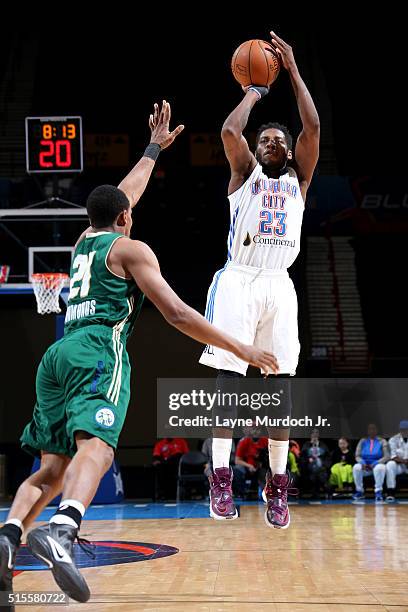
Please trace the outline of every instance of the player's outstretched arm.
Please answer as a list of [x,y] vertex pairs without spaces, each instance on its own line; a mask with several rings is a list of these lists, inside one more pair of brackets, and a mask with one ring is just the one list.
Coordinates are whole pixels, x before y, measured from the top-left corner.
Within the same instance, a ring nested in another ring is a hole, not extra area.
[[171,113],[171,108],[169,103],[164,100],[160,110],[158,104],[154,104],[154,110],[149,119],[149,125],[151,132],[150,143],[146,149],[143,156],[126,177],[121,182],[117,187],[125,192],[129,200],[132,208],[134,207],[144,192],[150,177],[160,151],[171,145],[177,136],[184,129],[184,125],[179,125],[170,133],[169,128]]
[[[231,171],[231,178],[228,193],[230,194],[237,190],[246,180],[253,170],[256,164],[256,160],[249,148],[247,141],[243,135],[243,131],[247,124],[250,112],[255,104],[261,97],[259,93],[254,89],[247,89],[245,95],[240,103],[230,114],[224,122],[221,133],[225,153],[230,165]],[[263,89],[267,92],[267,88]]]
[[272,43],[280,57],[283,65],[288,71],[292,85],[294,91],[303,128],[298,138],[295,149],[295,160],[297,165],[299,182],[301,186],[303,198],[305,197],[307,189],[310,183],[317,163],[319,152],[320,124],[319,117],[311,95],[298,70],[295,60],[292,48],[271,30]]
[[115,244],[115,259],[120,261],[125,271],[132,276],[143,293],[152,301],[162,314],[168,323],[174,326],[180,331],[201,343],[213,345],[231,352],[244,361],[262,369],[267,372],[277,373],[278,365],[275,357],[271,353],[252,346],[245,345],[210,324],[203,316],[183,302],[171,288],[162,276],[158,261],[152,250],[143,242],[122,239]]

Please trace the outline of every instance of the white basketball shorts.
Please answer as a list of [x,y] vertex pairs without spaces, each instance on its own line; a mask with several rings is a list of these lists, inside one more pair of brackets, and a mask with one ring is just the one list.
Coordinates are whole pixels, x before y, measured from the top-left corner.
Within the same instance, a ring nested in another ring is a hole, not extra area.
[[[207,295],[206,318],[217,327],[245,344],[251,344],[273,353],[279,362],[279,373],[295,375],[300,349],[298,337],[297,306],[297,298],[293,283],[286,271],[267,270],[228,262],[224,268],[215,274]],[[230,370],[246,375],[248,364],[227,351],[207,345],[199,361],[202,364],[218,369]]]

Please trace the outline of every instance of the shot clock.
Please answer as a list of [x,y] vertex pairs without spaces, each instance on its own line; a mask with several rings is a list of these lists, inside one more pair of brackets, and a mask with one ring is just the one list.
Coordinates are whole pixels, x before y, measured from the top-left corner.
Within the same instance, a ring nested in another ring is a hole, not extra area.
[[26,168],[28,173],[52,173],[81,172],[83,168],[82,120],[78,115],[68,117],[27,117],[25,121],[26,127]]

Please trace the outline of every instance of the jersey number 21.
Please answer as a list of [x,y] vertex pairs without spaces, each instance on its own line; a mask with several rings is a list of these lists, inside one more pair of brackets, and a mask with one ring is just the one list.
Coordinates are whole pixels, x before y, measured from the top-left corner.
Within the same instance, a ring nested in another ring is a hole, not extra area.
[[96,251],[93,251],[88,254],[79,254],[76,256],[72,266],[73,270],[77,270],[73,275],[70,281],[70,292],[68,298],[70,300],[77,297],[84,298],[88,296],[91,278],[91,267]]

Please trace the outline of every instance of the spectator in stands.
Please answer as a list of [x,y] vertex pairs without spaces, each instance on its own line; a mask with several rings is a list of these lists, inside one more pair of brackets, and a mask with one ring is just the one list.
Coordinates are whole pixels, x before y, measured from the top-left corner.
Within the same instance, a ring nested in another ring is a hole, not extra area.
[[298,464],[298,459],[300,455],[300,448],[298,443],[293,440],[289,440],[289,446],[287,464],[287,469],[290,473],[292,477],[292,482],[294,487],[297,487],[298,479],[299,481],[300,472]]
[[301,454],[301,449],[299,444],[296,440],[290,439],[289,442],[289,451],[291,451],[295,457],[297,462],[300,458]]
[[385,464],[389,459],[389,453],[388,444],[386,440],[378,435],[376,424],[370,424],[368,427],[368,436],[360,440],[356,449],[356,462],[353,468],[353,476],[356,489],[353,499],[358,500],[364,498],[363,477],[373,475],[375,484],[375,502],[380,503],[383,501],[382,491],[386,470]]
[[236,477],[237,485],[241,496],[245,496],[246,491],[245,480],[257,481],[259,487],[263,488],[265,485],[265,478],[268,465],[268,437],[260,437],[260,430],[253,426],[244,429],[246,436],[239,441],[236,451],[234,477]]
[[176,495],[177,476],[179,460],[181,456],[189,451],[188,445],[185,439],[181,438],[165,438],[157,442],[153,450],[153,465],[156,471],[156,499],[175,499]]
[[355,457],[349,446],[349,440],[345,437],[341,437],[338,441],[338,447],[333,451],[331,459],[332,463],[329,484],[333,490],[335,489],[340,490],[343,492],[351,491],[353,483],[353,466],[355,462]]
[[303,445],[301,453],[301,460],[302,476],[307,478],[312,483],[312,497],[320,497],[320,489],[322,486],[327,494],[328,491],[328,485],[330,458],[329,450],[325,443],[321,442],[319,438],[319,429],[312,429],[310,440]]
[[[205,439],[202,446],[201,451],[206,458],[206,463],[204,467],[204,472],[207,477],[212,473],[212,437]],[[234,440],[232,440],[232,447],[234,447]],[[233,448],[231,454],[235,451]]]
[[386,498],[386,502],[391,502],[395,501],[396,480],[397,475],[408,474],[408,420],[402,420],[399,425],[400,432],[394,436],[389,441],[389,447],[391,460],[386,463],[386,479],[388,494]]

